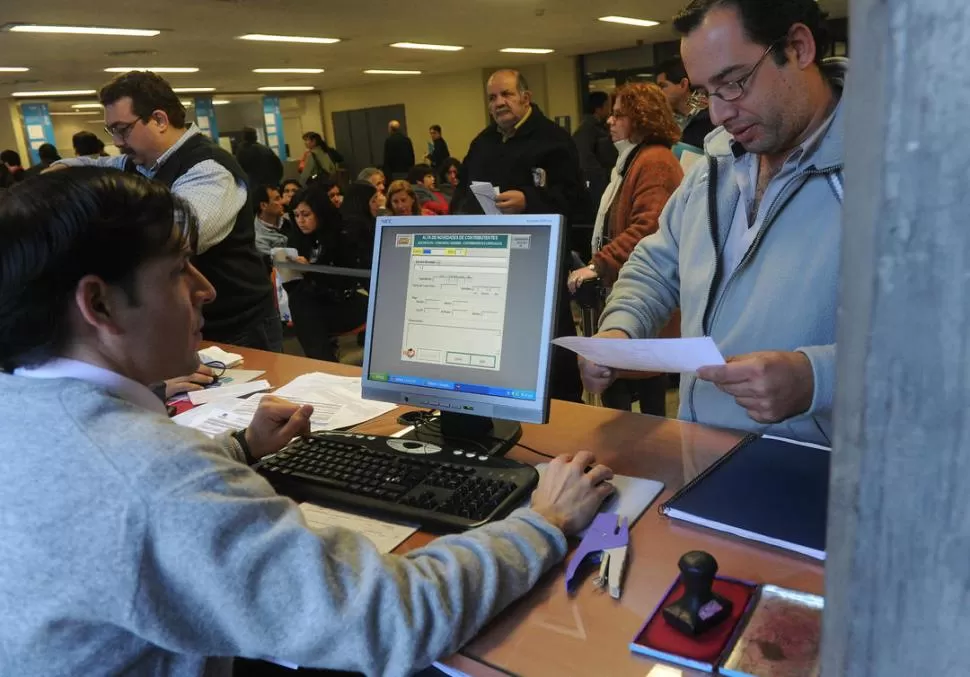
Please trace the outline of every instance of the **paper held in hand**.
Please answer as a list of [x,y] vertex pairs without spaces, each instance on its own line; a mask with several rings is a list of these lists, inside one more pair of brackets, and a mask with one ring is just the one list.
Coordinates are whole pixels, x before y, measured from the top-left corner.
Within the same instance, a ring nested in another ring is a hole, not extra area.
[[560,346],[578,354],[590,361],[605,367],[624,370],[678,373],[695,373],[700,367],[726,364],[725,360],[713,340],[709,337],[662,339],[618,339],[575,337],[563,337],[554,340],[553,344]]

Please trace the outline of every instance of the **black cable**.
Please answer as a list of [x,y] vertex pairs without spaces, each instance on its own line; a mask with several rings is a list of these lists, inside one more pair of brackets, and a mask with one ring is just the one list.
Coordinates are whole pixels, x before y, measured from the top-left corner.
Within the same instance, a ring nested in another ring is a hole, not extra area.
[[515,445],[537,455],[550,459],[554,459],[558,456],[552,455],[539,451],[534,448],[524,444],[518,441]]

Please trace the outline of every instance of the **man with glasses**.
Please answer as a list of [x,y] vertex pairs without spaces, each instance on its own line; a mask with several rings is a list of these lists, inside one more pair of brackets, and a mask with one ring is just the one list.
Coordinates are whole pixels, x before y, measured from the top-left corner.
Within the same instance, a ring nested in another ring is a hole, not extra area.
[[[676,308],[682,309],[682,336],[711,336],[727,359],[727,365],[706,367],[682,379],[680,417],[707,424],[774,434],[822,443],[830,441],[835,375],[835,325],[840,256],[843,148],[841,101],[845,60],[823,60],[827,40],[823,15],[814,0],[692,0],[673,23],[682,36],[681,51],[692,84],[708,92],[712,122],[724,128],[706,139],[706,158],[692,169],[663,211],[658,234],[642,240],[621,272],[601,319],[600,336],[620,339],[654,337]],[[584,383],[590,391],[601,392],[616,378],[613,370],[581,360]]]
[[204,339],[282,353],[282,330],[270,279],[255,247],[252,211],[248,206],[247,176],[232,155],[204,136],[194,124],[186,124],[184,107],[167,82],[156,74],[146,71],[133,71],[119,76],[100,91],[100,100],[105,108],[105,129],[121,152],[119,157],[80,157],[55,163],[50,169],[81,165],[112,167],[138,173],[166,184],[177,195],[190,203],[200,222],[198,247],[193,262],[217,290],[217,298],[205,307]]

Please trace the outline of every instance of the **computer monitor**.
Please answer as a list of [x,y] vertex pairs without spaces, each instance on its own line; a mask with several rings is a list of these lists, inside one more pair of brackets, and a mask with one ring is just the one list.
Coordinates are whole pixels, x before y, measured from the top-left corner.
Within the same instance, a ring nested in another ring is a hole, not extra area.
[[434,446],[445,444],[488,455],[502,454],[515,444],[521,434],[520,422],[546,423],[549,415],[549,376],[562,236],[562,218],[557,215],[379,217],[377,221],[363,362],[362,397],[442,411],[435,425],[422,426],[410,434],[411,439]]

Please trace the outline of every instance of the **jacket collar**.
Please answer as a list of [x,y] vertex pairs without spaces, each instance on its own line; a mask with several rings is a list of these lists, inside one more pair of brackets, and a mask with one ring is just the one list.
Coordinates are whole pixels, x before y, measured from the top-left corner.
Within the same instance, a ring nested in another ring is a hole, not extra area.
[[[839,99],[830,120],[826,121],[828,128],[824,135],[800,163],[805,166],[814,165],[817,169],[826,170],[842,165],[844,160],[844,120],[842,96],[849,63],[848,59],[841,57],[833,57],[823,61],[822,70],[829,78]],[[718,158],[735,157],[733,138],[723,127],[718,127],[705,138],[705,150],[709,156]]]

